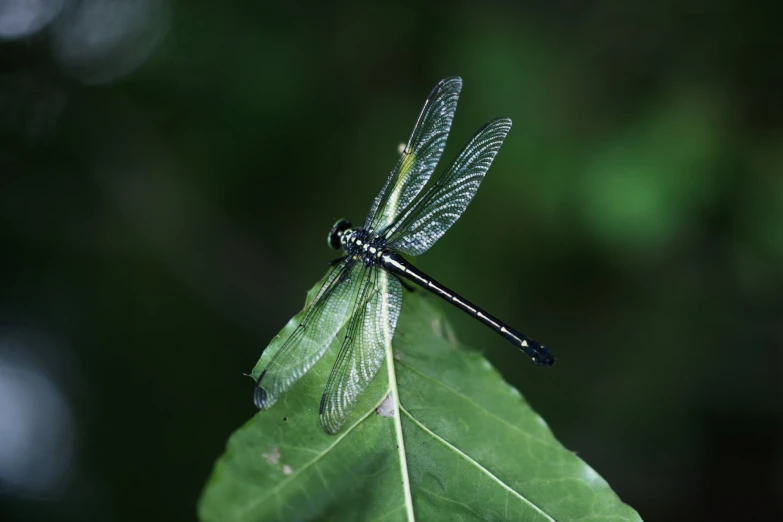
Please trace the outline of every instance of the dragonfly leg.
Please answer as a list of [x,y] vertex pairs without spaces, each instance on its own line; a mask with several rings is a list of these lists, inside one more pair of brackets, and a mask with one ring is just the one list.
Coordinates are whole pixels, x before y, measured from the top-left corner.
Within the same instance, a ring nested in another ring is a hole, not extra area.
[[329,262],[329,266],[333,266],[344,260],[347,256],[347,255],[333,260]]

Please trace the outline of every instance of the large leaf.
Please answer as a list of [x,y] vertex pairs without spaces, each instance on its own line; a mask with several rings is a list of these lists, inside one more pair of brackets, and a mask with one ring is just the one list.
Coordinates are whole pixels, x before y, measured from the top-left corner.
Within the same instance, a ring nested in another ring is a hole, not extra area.
[[[517,390],[507,384],[483,356],[457,343],[434,298],[421,291],[405,295],[403,309],[386,362],[360,401],[355,412],[335,437],[322,432],[318,415],[320,398],[339,345],[339,336],[322,360],[273,407],[257,414],[230,437],[225,454],[218,459],[200,500],[199,515],[203,521],[382,520],[515,520],[568,521],[640,520],[637,512],[621,502],[608,485],[590,466],[559,444],[543,421],[528,405]],[[256,378],[281,343],[299,322],[301,314],[292,319],[270,345],[252,373]]]

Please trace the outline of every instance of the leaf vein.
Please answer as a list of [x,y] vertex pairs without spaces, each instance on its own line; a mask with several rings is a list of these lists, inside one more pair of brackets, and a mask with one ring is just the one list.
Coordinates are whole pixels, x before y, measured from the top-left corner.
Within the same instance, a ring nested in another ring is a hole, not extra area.
[[368,522],[376,522],[384,519],[395,513],[400,510],[406,508],[406,506],[404,503],[388,511],[387,512],[367,521]]
[[326,448],[315,457],[293,473],[286,479],[280,482],[274,487],[267,491],[268,493],[257,498],[242,510],[239,513],[239,517],[242,518],[264,502],[271,496],[275,494],[286,485],[292,481],[305,471],[317,463],[333,449],[358,426],[376,410],[370,409],[366,414],[359,419],[335,440],[331,445]]
[[490,416],[500,421],[527,438],[559,450],[562,447],[554,443],[535,436],[523,430],[516,425],[482,406],[466,395],[443,382],[436,379],[407,363],[401,360],[396,362],[406,367],[418,374],[432,381],[473,405]]
[[430,430],[408,412],[404,407],[400,406],[401,412],[405,414],[415,424],[426,433],[456,453],[488,476],[517,498],[528,504],[542,515],[548,520],[554,522],[556,521],[531,501],[509,486],[490,471],[475,460],[435,433]]
[[426,488],[422,487],[420,489],[424,492],[430,495],[451,503],[456,504],[465,508],[478,517],[479,513],[469,505],[463,502],[460,502],[454,499],[446,497]]

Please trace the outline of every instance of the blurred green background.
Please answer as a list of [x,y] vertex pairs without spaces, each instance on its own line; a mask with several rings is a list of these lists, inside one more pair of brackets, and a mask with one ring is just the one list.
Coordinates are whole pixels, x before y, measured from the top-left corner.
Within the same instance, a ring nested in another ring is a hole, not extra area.
[[229,434],[254,414],[248,373],[268,342],[300,306],[335,254],[326,247],[326,233],[338,217],[361,223],[434,83],[447,75],[461,75],[465,84],[444,160],[449,161],[482,123],[496,116],[510,116],[515,125],[470,209],[437,246],[417,261],[420,268],[552,348],[559,361],[551,372],[535,367],[498,337],[456,312],[448,311],[461,340],[481,349],[548,422],[558,438],[602,474],[622,498],[648,520],[777,520],[782,516],[783,138],[782,4],[698,1],[399,4],[377,6],[97,0],[38,2],[7,0],[0,7],[0,501],[5,520],[193,520],[198,495]]

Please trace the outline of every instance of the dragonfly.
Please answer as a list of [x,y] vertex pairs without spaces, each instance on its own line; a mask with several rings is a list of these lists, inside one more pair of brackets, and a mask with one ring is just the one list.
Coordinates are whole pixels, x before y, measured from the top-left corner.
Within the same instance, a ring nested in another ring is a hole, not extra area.
[[403,255],[418,256],[432,247],[459,218],[472,200],[511,127],[509,118],[494,119],[482,126],[440,176],[424,191],[440,159],[450,131],[462,85],[461,77],[449,77],[439,82],[430,93],[399,159],[376,197],[362,226],[354,227],[345,219],[337,220],[327,237],[330,248],[343,251],[344,255],[333,262],[322,285],[305,311],[301,322],[284,342],[257,379],[254,391],[254,403],[260,409],[269,408],[321,358],[347,322],[343,340],[323,393],[319,410],[321,426],[329,435],[337,433],[382,365],[394,334],[403,299],[403,281],[411,282],[443,299],[495,331],[518,348],[537,365],[549,367],[556,361],[549,349],[521,333],[416,268]]

